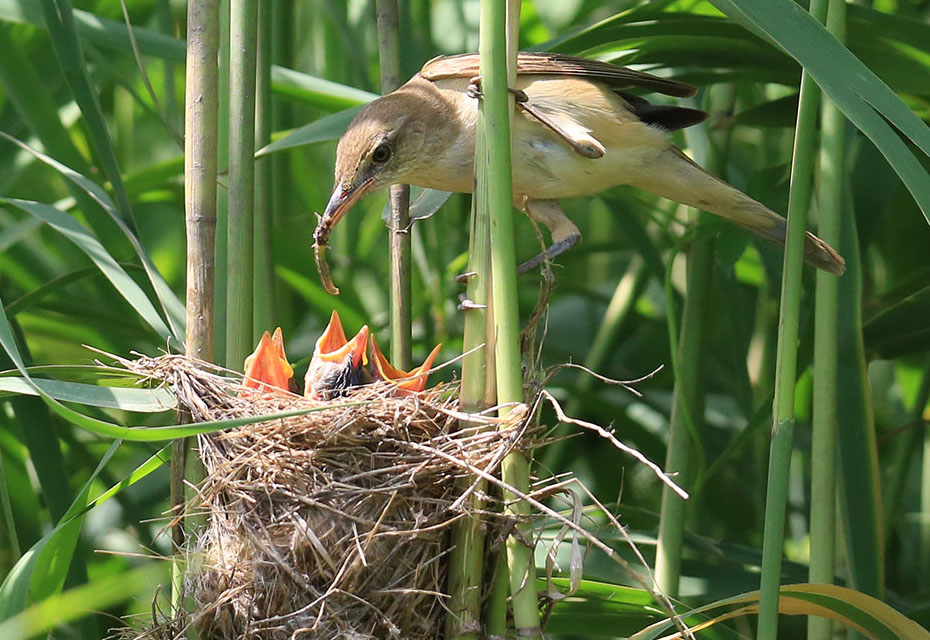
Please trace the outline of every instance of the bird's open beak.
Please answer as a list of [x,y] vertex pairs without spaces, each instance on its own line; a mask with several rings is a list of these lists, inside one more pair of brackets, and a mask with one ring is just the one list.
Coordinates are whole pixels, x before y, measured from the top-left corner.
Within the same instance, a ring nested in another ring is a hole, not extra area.
[[351,340],[347,340],[338,312],[334,310],[331,319],[324,332],[317,341],[313,357],[324,362],[342,363],[351,355],[351,365],[357,368],[368,364],[366,349],[369,333],[369,328],[365,324]]
[[361,197],[366,194],[375,178],[370,178],[355,187],[343,187],[342,181],[336,184],[330,199],[324,211],[323,220],[331,230]]
[[338,313],[333,311],[331,319],[324,332],[317,341],[305,378],[304,396],[317,401],[328,400],[344,394],[347,389],[370,382],[370,377],[367,372],[367,343],[369,332],[367,325],[363,326],[351,340],[347,340]]
[[272,337],[266,330],[254,352],[245,360],[244,367],[245,378],[243,382],[243,387],[266,391],[274,389],[289,391],[291,380],[293,376],[293,369],[288,362],[284,349],[282,331],[279,326]]
[[441,348],[441,344],[437,345],[425,360],[422,365],[409,371],[404,371],[393,367],[378,347],[375,336],[373,334],[370,339],[371,349],[371,355],[376,375],[379,379],[391,382],[395,385],[395,395],[403,395],[423,391],[426,385],[428,374]]

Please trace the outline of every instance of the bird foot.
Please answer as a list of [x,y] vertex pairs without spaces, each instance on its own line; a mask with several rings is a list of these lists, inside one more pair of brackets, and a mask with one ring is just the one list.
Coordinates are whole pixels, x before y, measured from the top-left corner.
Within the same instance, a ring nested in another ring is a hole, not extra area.
[[581,234],[571,234],[564,239],[554,243],[544,251],[518,266],[517,271],[518,274],[523,274],[537,267],[545,262],[550,261],[560,254],[573,247],[580,240]]
[[[476,76],[471,79],[465,93],[471,98],[478,100],[483,99],[483,93],[481,87],[481,76]],[[522,90],[508,87],[508,91],[515,96],[516,103],[526,103],[529,99],[526,93]]]

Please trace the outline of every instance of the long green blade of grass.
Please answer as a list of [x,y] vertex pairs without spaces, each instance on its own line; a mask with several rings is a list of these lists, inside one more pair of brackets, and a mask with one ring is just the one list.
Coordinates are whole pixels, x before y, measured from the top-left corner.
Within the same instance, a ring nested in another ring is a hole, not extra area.
[[[138,238],[119,216],[116,206],[105,190],[88,178],[53,158],[30,147],[0,130],[0,136],[16,145],[55,170],[78,188],[77,196],[87,195],[92,208],[100,207],[107,213],[128,241],[137,255],[150,282],[174,337],[179,340],[185,326],[184,307],[158,271]],[[87,206],[85,200],[78,200]]]
[[50,40],[58,62],[87,124],[92,142],[105,174],[113,189],[121,218],[135,234],[137,227],[110,137],[99,101],[97,92],[90,82],[85,67],[83,54],[74,25],[73,7],[70,0],[42,0],[46,26],[49,30]]
[[[821,21],[813,19],[794,0],[711,0],[714,5],[729,15],[740,20],[769,37],[779,46],[795,57],[809,75],[846,115],[879,149],[901,178],[919,205],[926,219],[930,222],[930,176],[901,138],[899,131],[926,155],[930,155],[930,130],[894,92],[826,30]],[[848,82],[849,78],[856,78],[856,82]]]
[[78,538],[91,484],[119,447],[120,443],[117,439],[101,459],[95,470],[57,525],[23,556],[0,586],[0,620],[5,620],[23,611],[30,599],[39,600],[46,598],[60,591],[64,584]]
[[[477,198],[472,198],[466,292],[466,298],[469,302],[465,309],[463,341],[462,385],[460,405],[464,412],[477,413],[494,404],[496,396],[496,387],[488,377],[494,361],[489,358],[491,342],[487,340],[490,267],[489,219],[487,215],[478,215]],[[476,640],[480,637],[476,630],[482,625],[482,612],[485,534],[485,528],[477,518],[463,518],[456,523],[452,533],[448,585],[449,599],[445,630],[448,637],[454,640]],[[487,483],[480,483],[472,494],[468,506],[477,509],[480,505],[479,494],[484,492]],[[485,138],[480,135],[476,141],[476,158],[486,156]],[[489,622],[489,633],[503,633],[503,624]],[[506,593],[502,593],[504,611],[506,614]],[[494,607],[496,603],[490,603],[489,608]]]
[[143,290],[128,275],[93,236],[72,217],[50,205],[18,199],[3,199],[2,201],[18,208],[40,219],[72,241],[93,261],[121,295],[157,334],[166,340],[172,336],[172,332],[164,322]]
[[[369,102],[379,96],[370,92],[283,67],[275,64],[272,68],[272,86],[275,93],[327,110],[338,110]],[[85,11],[73,10],[74,26],[80,36],[97,45],[118,51],[131,52],[132,46],[125,23],[101,17]],[[133,28],[140,51],[144,54],[176,62],[184,62],[186,45],[183,40],[167,36],[157,31],[142,27]],[[36,4],[17,0],[0,0],[0,20],[29,23],[41,27],[45,26],[43,17]]]
[[143,389],[112,387],[49,379],[33,378],[31,386],[23,377],[3,376],[0,379],[0,397],[5,393],[36,396],[40,395],[33,386],[38,386],[49,396],[57,400],[93,406],[136,412],[147,412],[158,413],[176,408],[177,404],[175,397],[165,389]]

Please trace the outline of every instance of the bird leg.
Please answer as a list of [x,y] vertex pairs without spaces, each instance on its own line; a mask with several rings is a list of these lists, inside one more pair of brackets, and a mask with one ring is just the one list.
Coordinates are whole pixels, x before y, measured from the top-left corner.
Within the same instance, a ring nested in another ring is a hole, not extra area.
[[543,252],[521,264],[517,269],[518,273],[524,273],[555,257],[574,246],[581,238],[580,230],[572,221],[567,218],[556,200],[532,200],[524,196],[522,204],[522,208],[532,220],[547,227],[551,233],[552,244]]
[[[515,96],[515,102],[517,107],[557,135],[575,152],[585,158],[596,159],[603,157],[606,151],[605,147],[585,129],[572,119],[546,113],[543,109],[531,103],[526,93],[520,89],[508,88],[509,92]],[[471,79],[467,91],[468,96],[475,99],[483,99],[480,75]]]

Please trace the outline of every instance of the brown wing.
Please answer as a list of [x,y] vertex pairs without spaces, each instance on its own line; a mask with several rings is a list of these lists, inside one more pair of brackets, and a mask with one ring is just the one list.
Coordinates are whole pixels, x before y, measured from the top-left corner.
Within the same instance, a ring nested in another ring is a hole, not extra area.
[[[518,57],[518,74],[565,76],[579,76],[602,82],[617,91],[639,87],[667,95],[679,97],[689,97],[695,94],[697,90],[693,85],[666,79],[605,62],[555,53],[539,53],[519,52]],[[479,75],[479,54],[471,53],[451,56],[441,56],[428,61],[420,71],[420,75],[426,79],[432,81],[444,78],[471,78]]]

